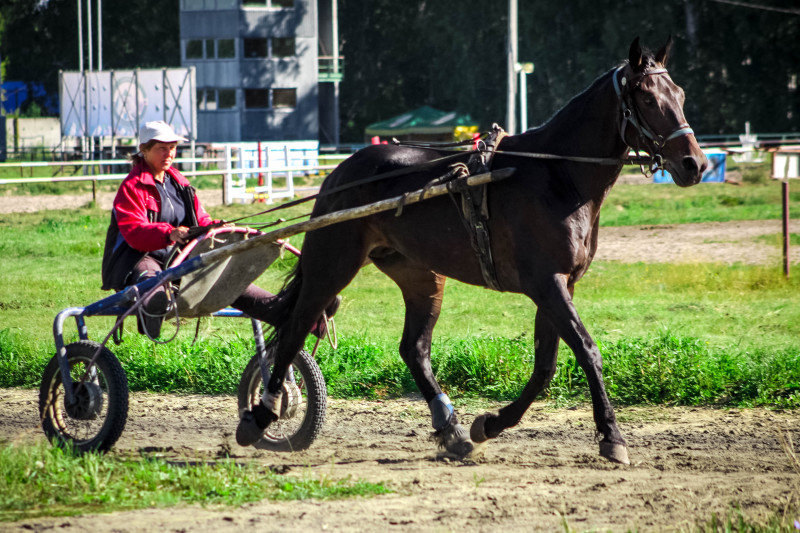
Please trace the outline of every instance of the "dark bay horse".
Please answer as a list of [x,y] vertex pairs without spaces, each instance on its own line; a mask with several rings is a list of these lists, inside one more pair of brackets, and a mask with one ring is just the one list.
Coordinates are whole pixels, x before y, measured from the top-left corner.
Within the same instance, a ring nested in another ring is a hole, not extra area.
[[[241,420],[236,439],[243,445],[255,441],[280,411],[282,383],[291,362],[321,312],[370,260],[400,287],[407,311],[399,351],[430,408],[438,442],[450,452],[462,456],[472,451],[474,444],[496,437],[505,429],[517,424],[533,400],[549,383],[555,372],[559,339],[565,340],[588,377],[601,455],[615,462],[628,463],[627,448],[604,387],[600,353],[571,302],[575,284],[587,271],[597,248],[600,207],[619,173],[631,146],[659,156],[679,187],[698,183],[708,163],[682,113],[684,94],[667,73],[666,66],[671,40],[655,54],[642,50],[636,38],[630,48],[628,61],[600,76],[590,87],[574,98],[541,127],[501,140],[492,168],[516,167],[514,176],[488,186],[489,230],[497,280],[502,291],[526,294],[536,304],[534,372],[519,398],[496,413],[480,415],[467,433],[433,375],[429,358],[432,333],[441,309],[445,278],[450,277],[472,285],[487,286],[460,214],[449,198],[439,197],[405,207],[400,217],[390,211],[308,232],[297,267],[275,303],[285,317],[274,333],[276,361],[261,404]],[[324,182],[311,217],[363,205],[417,189],[447,172],[454,159],[437,163],[447,152],[406,146],[378,145],[364,148],[339,165]],[[409,172],[326,196],[324,192],[366,177],[406,168]],[[619,160],[611,165],[571,160],[524,157],[521,153],[543,153]]]

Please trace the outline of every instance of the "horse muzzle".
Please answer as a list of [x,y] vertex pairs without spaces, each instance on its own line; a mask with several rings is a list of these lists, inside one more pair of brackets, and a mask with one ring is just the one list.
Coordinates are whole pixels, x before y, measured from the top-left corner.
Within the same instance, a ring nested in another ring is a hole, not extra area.
[[673,141],[677,145],[685,145],[681,147],[675,146],[675,151],[669,154],[665,153],[664,156],[665,161],[664,165],[666,169],[672,176],[674,181],[678,186],[685,187],[691,186],[700,182],[704,173],[708,167],[708,159],[699,147],[693,137],[686,137],[683,143],[677,140]]

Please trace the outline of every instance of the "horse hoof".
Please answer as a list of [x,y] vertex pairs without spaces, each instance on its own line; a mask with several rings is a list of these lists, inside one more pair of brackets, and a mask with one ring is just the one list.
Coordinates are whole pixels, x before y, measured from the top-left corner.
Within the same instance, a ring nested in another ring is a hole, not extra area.
[[261,403],[252,407],[252,410],[242,412],[240,420],[235,435],[237,443],[241,446],[248,446],[253,444],[260,440],[269,425],[276,417]]
[[446,451],[446,453],[458,459],[463,459],[472,453],[474,448],[473,442],[470,439],[466,430],[460,424],[456,423],[451,425],[433,435],[438,445]]
[[599,443],[600,453],[601,456],[613,462],[628,465],[630,464],[626,445],[602,441]]
[[473,422],[470,429],[470,437],[473,442],[477,443],[481,443],[490,439],[485,433],[485,421],[492,415],[489,413],[485,413],[478,416]]

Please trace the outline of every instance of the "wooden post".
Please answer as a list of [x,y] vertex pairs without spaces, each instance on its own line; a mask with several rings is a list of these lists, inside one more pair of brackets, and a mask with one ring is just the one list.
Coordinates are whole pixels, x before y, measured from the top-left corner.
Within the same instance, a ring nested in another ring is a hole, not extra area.
[[789,240],[790,236],[789,231],[789,187],[788,178],[781,181],[782,193],[782,222],[783,244],[783,268],[786,278],[789,278],[790,261],[789,258]]

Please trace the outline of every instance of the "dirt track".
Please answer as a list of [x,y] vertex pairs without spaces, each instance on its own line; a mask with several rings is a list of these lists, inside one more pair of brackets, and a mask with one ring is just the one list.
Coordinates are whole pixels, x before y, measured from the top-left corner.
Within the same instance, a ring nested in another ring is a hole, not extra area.
[[[462,530],[560,530],[565,520],[574,529],[649,530],[676,530],[709,520],[714,512],[723,514],[737,504],[748,517],[759,518],[783,507],[791,496],[800,497],[800,476],[793,473],[776,437],[779,430],[789,431],[795,443],[800,442],[800,421],[796,413],[761,410],[730,410],[648,407],[618,409],[621,427],[629,443],[632,466],[611,465],[597,455],[590,408],[554,410],[536,403],[520,424],[489,444],[481,461],[462,463],[439,458],[432,442],[427,412],[423,402],[408,398],[378,402],[332,400],[323,434],[308,451],[282,454],[231,446],[236,459],[288,467],[288,475],[327,475],[336,478],[348,476],[386,483],[395,493],[372,498],[325,502],[255,503],[239,509],[214,510],[191,507],[24,521],[13,524],[0,524],[0,530],[117,531],[240,531],[246,527],[267,530]],[[128,425],[116,449],[123,453],[159,447],[165,457],[214,457],[223,445],[230,445],[235,427],[235,399],[231,397],[182,396],[139,393],[133,394]],[[39,437],[34,390],[0,389],[0,439],[25,440]],[[459,407],[465,422],[492,406],[485,404]]]

